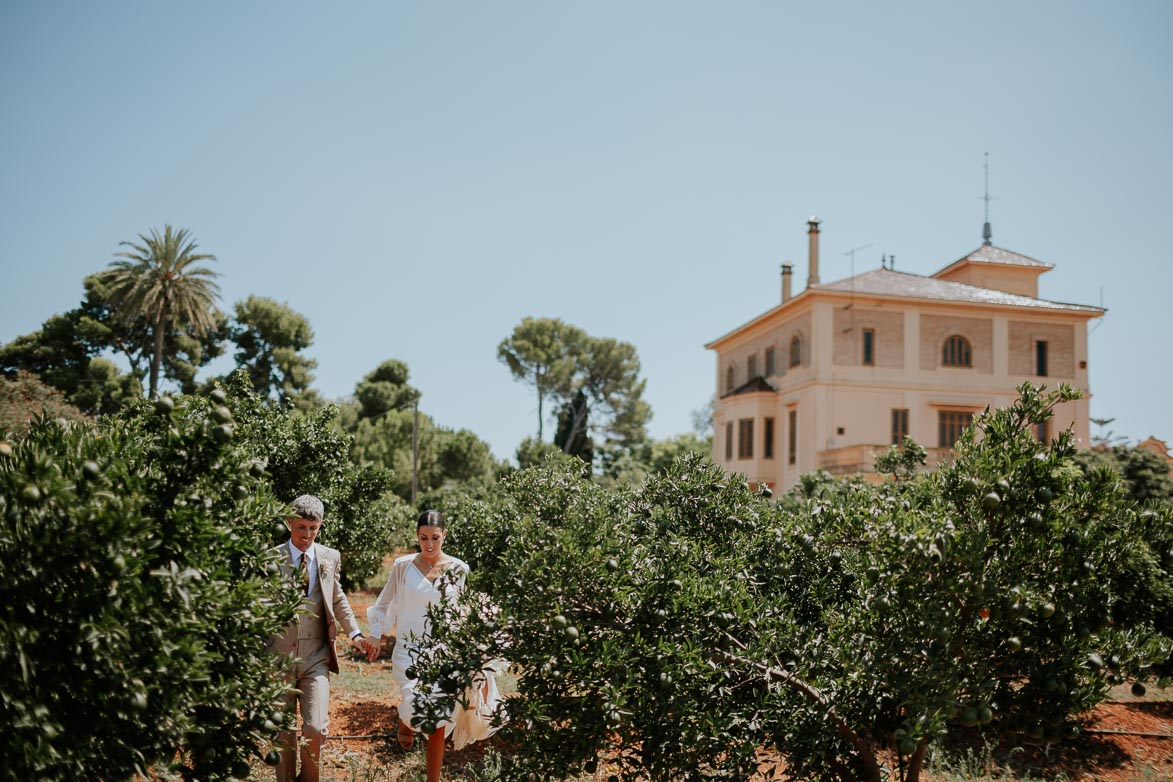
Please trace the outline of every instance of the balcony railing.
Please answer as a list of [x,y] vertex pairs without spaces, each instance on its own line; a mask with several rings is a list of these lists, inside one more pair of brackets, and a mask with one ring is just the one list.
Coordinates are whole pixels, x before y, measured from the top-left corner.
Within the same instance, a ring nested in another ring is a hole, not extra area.
[[[884,445],[861,444],[834,449],[825,450],[818,452],[818,468],[836,476],[876,473],[875,464],[876,457],[885,453],[890,446]],[[951,456],[952,452],[950,448],[927,448],[927,461],[926,468],[933,469]]]

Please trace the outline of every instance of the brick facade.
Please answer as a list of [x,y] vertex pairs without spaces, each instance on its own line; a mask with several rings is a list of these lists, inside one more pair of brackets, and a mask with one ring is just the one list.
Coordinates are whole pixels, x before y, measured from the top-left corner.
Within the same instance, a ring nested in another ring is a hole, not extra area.
[[1075,360],[1074,329],[1072,325],[1016,321],[1009,321],[1009,371],[1011,375],[1035,376],[1036,372],[1036,341],[1047,341],[1048,376],[1072,380],[1075,375]]
[[970,343],[972,359],[972,371],[984,374],[993,374],[993,319],[985,319],[923,314],[920,317],[920,370],[941,370],[942,350],[946,339],[952,335],[961,335]]
[[871,329],[875,331],[874,366],[899,369],[904,367],[904,313],[899,311],[838,307],[834,314],[834,364],[844,366],[858,365],[862,363],[863,329]]

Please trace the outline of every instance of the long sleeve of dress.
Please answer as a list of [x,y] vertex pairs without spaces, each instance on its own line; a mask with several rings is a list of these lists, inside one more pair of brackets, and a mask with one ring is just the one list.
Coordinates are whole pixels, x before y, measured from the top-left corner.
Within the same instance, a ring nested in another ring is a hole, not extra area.
[[385,635],[395,635],[398,616],[398,595],[401,585],[405,565],[410,563],[410,559],[399,558],[394,562],[386,584],[375,603],[367,608],[367,617],[370,627],[370,633],[372,637],[377,639]]

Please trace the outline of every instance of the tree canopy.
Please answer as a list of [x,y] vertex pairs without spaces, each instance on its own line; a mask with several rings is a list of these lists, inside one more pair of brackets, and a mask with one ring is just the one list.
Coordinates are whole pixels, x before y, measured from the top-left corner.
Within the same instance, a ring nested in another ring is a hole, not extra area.
[[583,438],[602,435],[611,447],[633,448],[646,438],[646,425],[651,416],[650,406],[641,398],[647,382],[639,378],[640,362],[634,346],[616,339],[593,337],[581,329],[557,319],[525,318],[498,347],[498,357],[509,367],[515,378],[531,384],[538,394],[539,441],[542,433],[543,401],[549,397],[557,402],[559,419],[557,442],[564,453],[593,453],[594,448],[585,446]]
[[195,264],[216,259],[213,255],[195,252],[198,247],[186,229],[175,230],[166,224],[162,233],[153,228],[148,235],[139,234],[140,245],[129,241],[119,243],[131,249],[116,254],[117,260],[111,262],[102,279],[109,285],[110,300],[122,324],[131,324],[140,319],[148,324],[152,336],[148,393],[156,398],[167,336],[183,327],[189,327],[197,336],[214,332],[219,324],[217,272]]
[[544,424],[544,400],[552,395],[566,401],[571,395],[570,390],[575,369],[576,350],[586,336],[583,331],[556,318],[538,318],[526,317],[514,329],[513,333],[498,345],[498,359],[507,365],[515,378],[533,385],[537,395],[538,438],[542,439]]
[[419,391],[408,383],[410,372],[405,362],[393,359],[383,362],[356,384],[354,397],[341,405],[339,426],[353,438],[349,456],[359,463],[378,465],[392,471],[392,488],[403,500],[412,500],[413,450],[413,433],[418,456],[413,467],[418,474],[417,491],[424,496],[463,483],[477,484],[491,481],[500,467],[494,458],[487,443],[469,430],[444,428],[422,411],[416,417],[414,405],[420,398]]
[[518,693],[509,700],[510,775],[561,778],[595,770],[604,759],[619,780],[746,779],[757,770],[762,746],[781,753],[790,779],[919,780],[928,747],[946,734],[1047,745],[1079,733],[1079,717],[1126,677],[1143,677],[1170,652],[1172,511],[1141,510],[1106,469],[1086,474],[1077,466],[1070,431],[1044,446],[1033,431],[1072,390],[1049,393],[1024,385],[1019,403],[978,417],[956,446],[956,458],[931,473],[910,469],[924,457],[923,448],[896,448],[879,464],[892,473],[885,483],[831,482],[812,496],[781,504],[695,454],[683,457],[639,486],[608,488],[555,461],[508,476],[486,499],[465,501],[450,511],[454,552],[473,567],[461,605],[450,607],[415,665],[424,699],[416,707],[425,722],[444,714],[478,669],[498,657],[514,663]]
[[317,406],[320,402],[311,387],[317,362],[301,353],[313,344],[313,331],[307,319],[286,305],[267,297],[252,295],[235,304],[233,319],[228,328],[228,336],[237,347],[234,357],[238,367],[245,369],[256,392],[280,405],[290,405],[302,410]]

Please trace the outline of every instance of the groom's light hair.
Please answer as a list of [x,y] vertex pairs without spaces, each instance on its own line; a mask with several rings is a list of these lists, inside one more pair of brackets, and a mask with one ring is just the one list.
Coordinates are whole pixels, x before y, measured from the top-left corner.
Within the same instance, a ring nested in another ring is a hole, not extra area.
[[295,517],[305,519],[316,521],[322,521],[324,516],[324,507],[322,502],[317,496],[307,494],[297,497],[292,504],[292,509]]

